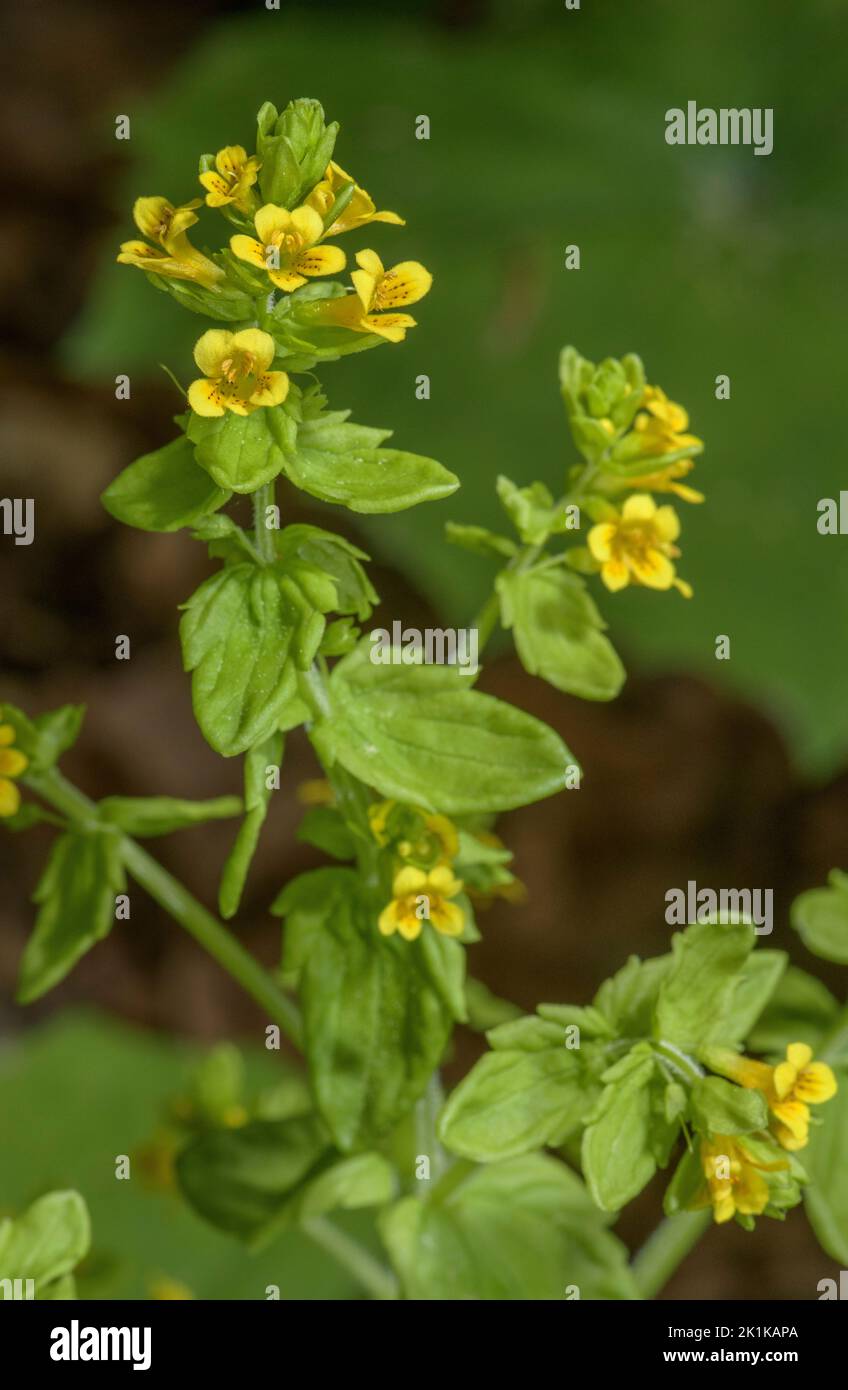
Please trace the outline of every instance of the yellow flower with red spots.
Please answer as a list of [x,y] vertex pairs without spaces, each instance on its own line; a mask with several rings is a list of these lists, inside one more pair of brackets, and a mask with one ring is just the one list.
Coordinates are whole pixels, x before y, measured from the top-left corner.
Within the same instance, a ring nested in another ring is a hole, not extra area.
[[16,734],[12,724],[0,724],[0,818],[7,818],[16,814],[20,805],[20,792],[13,779],[20,777],[28,766],[28,759],[23,753],[11,746],[15,742]]
[[732,1219],[737,1213],[743,1216],[761,1215],[770,1202],[770,1187],[763,1173],[787,1168],[786,1162],[767,1163],[753,1155],[746,1147],[744,1137],[715,1135],[711,1140],[701,1140],[701,1162],[706,1182],[705,1187],[692,1205],[695,1209],[711,1204],[715,1221],[722,1224]]
[[337,219],[332,222],[325,235],[333,236],[354,230],[373,222],[379,222],[405,226],[404,220],[395,213],[388,211],[377,211],[376,206],[368,193],[362,188],[335,162],[330,161],[322,181],[318,183],[306,199],[306,204],[319,214],[323,222],[331,212],[339,194],[345,186],[353,184],[353,194]]
[[260,162],[254,157],[248,158],[245,148],[239,145],[223,147],[215,156],[215,169],[201,172],[198,179],[206,191],[206,204],[214,208],[232,205],[243,213],[250,213],[259,200],[251,191],[257,179]]
[[272,204],[266,204],[257,211],[254,220],[257,239],[240,233],[230,238],[230,248],[238,258],[266,272],[272,284],[283,291],[291,292],[307,282],[307,278],[337,273],[346,266],[345,253],[338,247],[318,244],[324,236],[323,219],[313,207],[305,205],[290,211]]
[[194,209],[201,204],[199,199],[182,206],[175,206],[163,197],[140,197],[134,204],[133,215],[138,229],[156,245],[133,239],[122,243],[117,259],[119,263],[133,265],[145,271],[179,279],[194,281],[208,288],[214,288],[223,277],[223,271],[193,246],[188,239],[187,230],[198,221]]
[[810,1116],[809,1105],[826,1103],[837,1093],[837,1083],[833,1070],[825,1063],[813,1060],[813,1051],[806,1043],[796,1042],[787,1046],[785,1059],[775,1066],[725,1050],[711,1050],[708,1056],[708,1066],[746,1088],[763,1091],[773,1119],[771,1127],[776,1138],[783,1148],[793,1152],[805,1147],[809,1137]]
[[275,354],[275,342],[269,333],[256,329],[246,329],[235,333],[221,329],[212,329],[203,334],[195,345],[194,358],[204,377],[191,383],[188,393],[189,404],[196,414],[207,417],[223,416],[226,410],[242,415],[249,415],[255,409],[279,404],[286,398],[289,388],[289,378],[285,372],[269,370]]
[[358,269],[352,273],[355,294],[326,301],[319,308],[321,321],[360,332],[376,334],[391,342],[401,342],[409,328],[416,326],[416,321],[411,315],[393,311],[417,302],[427,294],[432,284],[432,277],[422,264],[412,261],[402,262],[387,270],[374,250],[363,250],[356,255]]
[[440,934],[452,937],[460,936],[464,928],[464,914],[462,908],[451,900],[462,891],[463,884],[447,865],[440,865],[428,871],[407,865],[399,870],[394,878],[392,899],[380,914],[377,924],[382,935],[390,936],[397,932],[409,942],[420,936],[424,921],[429,921]]
[[692,588],[677,576],[673,561],[680,553],[675,544],[680,532],[680,521],[670,505],[658,506],[649,494],[634,494],[626,499],[620,512],[611,507],[612,516],[592,527],[587,538],[588,548],[595,561],[599,563],[602,581],[610,591],[618,591],[634,583],[658,590],[667,590],[674,587],[686,597],[691,597]]

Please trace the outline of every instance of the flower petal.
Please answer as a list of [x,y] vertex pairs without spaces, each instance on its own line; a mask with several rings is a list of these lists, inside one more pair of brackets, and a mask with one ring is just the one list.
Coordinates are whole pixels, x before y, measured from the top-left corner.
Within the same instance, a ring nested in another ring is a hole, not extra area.
[[374,300],[374,307],[380,309],[393,309],[417,302],[427,294],[432,285],[432,276],[423,265],[414,261],[406,261],[398,264],[386,272],[379,281]]
[[9,817],[15,814],[19,808],[21,799],[19,790],[14,783],[5,779],[0,779],[0,817]]
[[344,269],[346,262],[345,253],[338,247],[329,245],[314,246],[298,254],[293,263],[293,269],[305,276],[318,276],[336,273]]
[[609,561],[612,556],[612,543],[618,530],[613,522],[601,522],[592,527],[587,536],[587,543],[592,556],[599,561]]
[[215,377],[221,375],[221,366],[231,352],[234,335],[231,331],[222,329],[211,329],[204,333],[197,341],[194,348],[194,360],[201,371],[207,377]]
[[7,747],[0,749],[0,776],[7,777],[16,777],[21,775],[26,769],[28,765],[28,758],[18,749]]
[[611,592],[619,591],[628,585],[630,581],[630,572],[624,560],[611,558],[602,565],[601,572],[601,580]]
[[317,211],[307,203],[294,210],[291,214],[291,223],[299,238],[302,247],[306,248],[310,247],[320,239],[323,233],[323,220]]
[[243,234],[238,234],[231,237],[230,242],[230,248],[234,255],[244,261],[257,266],[263,270],[267,269],[264,247],[260,242],[253,238]]
[[835,1075],[827,1064],[820,1062],[814,1062],[802,1069],[795,1086],[794,1095],[798,1100],[810,1104],[817,1104],[826,1102],[836,1094],[838,1088]]
[[263,244],[271,243],[275,235],[281,235],[291,231],[292,223],[292,216],[288,210],[269,203],[262,206],[255,214],[254,223],[258,235]]
[[652,520],[657,510],[655,500],[648,494],[633,494],[626,499],[622,508],[622,517],[629,522],[646,522]]
[[198,379],[191,383],[188,390],[188,403],[192,410],[201,417],[218,417],[223,416],[225,412],[221,394],[217,382],[207,379]]
[[289,376],[284,372],[277,372],[263,373],[260,378],[256,389],[250,397],[250,404],[259,407],[266,407],[275,406],[283,402],[287,397],[290,385]]
[[273,337],[268,333],[257,328],[247,328],[233,334],[231,338],[230,350],[242,352],[249,354],[255,359],[255,374],[265,372],[270,366],[275,354],[276,348]]
[[647,587],[658,590],[667,590],[673,585],[675,575],[674,567],[671,561],[657,549],[650,549],[641,557],[631,557],[631,564],[634,575],[639,582]]

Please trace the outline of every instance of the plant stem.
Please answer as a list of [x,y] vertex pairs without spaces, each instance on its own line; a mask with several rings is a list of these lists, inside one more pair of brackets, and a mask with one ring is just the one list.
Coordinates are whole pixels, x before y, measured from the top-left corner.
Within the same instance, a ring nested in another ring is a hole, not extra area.
[[500,612],[500,601],[498,593],[494,590],[471,623],[471,630],[477,629],[478,635],[478,656],[483,651],[497,624]]
[[322,1217],[315,1217],[302,1222],[302,1229],[317,1244],[334,1258],[342,1266],[377,1300],[394,1300],[399,1298],[399,1290],[397,1282],[393,1275],[363,1247],[340,1229]]
[[683,1212],[667,1218],[659,1225],[636,1255],[631,1267],[642,1297],[654,1298],[662,1289],[679,1265],[705,1232],[711,1222],[711,1211]]
[[[123,860],[130,874],[169,915],[191,935],[246,991],[290,1040],[299,1046],[301,1039],[301,1017],[296,1005],[282,993],[266,970],[246,951],[232,934],[177,880],[131,837],[121,834]],[[53,769],[45,773],[30,775],[24,780],[46,801],[79,826],[91,826],[98,823],[97,806],[57,770]]]
[[263,563],[270,563],[275,557],[274,530],[268,527],[266,519],[266,510],[275,504],[275,492],[273,480],[257,489],[253,494],[253,508],[255,547]]

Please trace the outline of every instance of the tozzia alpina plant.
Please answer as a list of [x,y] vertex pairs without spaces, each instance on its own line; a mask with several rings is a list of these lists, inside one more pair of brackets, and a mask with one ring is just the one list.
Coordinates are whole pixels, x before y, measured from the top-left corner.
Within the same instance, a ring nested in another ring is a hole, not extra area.
[[[337,132],[316,101],[261,107],[254,154],[237,144],[199,159],[206,212],[232,228],[224,251],[198,249],[200,197],[176,206],[160,196],[137,199],[133,216],[144,239],[124,241],[118,259],[214,326],[200,332],[175,438],[125,468],[102,498],[114,518],[147,531],[190,530],[208,549],[215,570],[184,603],[179,635],[198,727],[217,754],[243,760],[244,796],[196,802],[164,797],[108,797],[95,805],[60,774],[57,761],[79,734],[83,711],[70,706],[34,720],[7,704],[0,729],[0,815],[14,832],[46,820],[60,831],[35,895],[39,914],[22,962],[19,999],[38,999],[126,914],[128,878],[141,886],[251,994],[267,1015],[269,1047],[284,1033],[301,1049],[308,1076],[260,1098],[245,1096],[236,1054],[217,1048],[151,1148],[165,1154],[188,1201],[215,1226],[256,1245],[299,1225],[341,1260],[377,1298],[634,1298],[655,1291],[702,1229],[699,1207],[749,1227],[798,1203],[807,1176],[801,1162],[818,1106],[836,1094],[834,1066],[846,1058],[844,1011],[820,994],[811,1013],[809,979],[776,950],[755,950],[751,923],[700,920],[673,938],[670,955],[643,962],[634,957],[586,1005],[546,1004],[528,1018],[466,975],[466,954],[479,938],[474,907],[496,895],[521,900],[509,852],[491,829],[498,813],[580,785],[580,768],[557,734],[536,719],[478,690],[467,666],[427,663],[420,643],[380,652],[362,631],[377,600],[361,550],[328,528],[287,521],[279,481],[357,513],[388,513],[448,496],[459,480],[437,461],[385,446],[388,430],[355,424],[328,403],[315,371],[344,355],[404,340],[432,278],[415,260],[390,266],[363,244],[346,286],[347,234],[358,244],[398,224],[332,159]],[[543,485],[496,484],[516,537],[452,524],[449,538],[499,562],[492,594],[477,622],[482,645],[500,618],[528,671],[581,698],[612,699],[625,678],[589,587],[692,591],[676,571],[679,516],[663,496],[702,501],[685,480],[702,448],[681,408],[648,382],[637,356],[593,364],[568,347],[560,359],[561,390],[577,455],[558,501]],[[239,821],[217,894],[221,917],[235,917],[279,774],[286,737],[303,727],[324,773],[306,787],[300,837],[336,861],[285,884],[269,910],[284,919],[282,967],[273,977],[136,842],[218,817]],[[608,1223],[672,1159],[666,1224],[633,1268]],[[490,1048],[444,1103],[438,1076],[456,1024],[486,1030]],[[374,1208],[391,1270],[326,1217],[350,1207]],[[834,949],[831,904],[802,902],[803,931]],[[831,1174],[823,1164],[814,1219],[832,1253],[842,1238],[825,1220]],[[253,526],[239,523],[241,496],[252,497]],[[88,1242],[70,1238],[63,1272]],[[24,1240],[16,1257],[23,1275],[30,1257]],[[61,1197],[79,1226],[77,1200]]]

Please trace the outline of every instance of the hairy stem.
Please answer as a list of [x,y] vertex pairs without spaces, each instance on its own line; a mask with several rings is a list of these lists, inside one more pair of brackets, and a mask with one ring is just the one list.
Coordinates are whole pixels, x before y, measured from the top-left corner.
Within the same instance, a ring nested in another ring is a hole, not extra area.
[[323,1217],[315,1217],[304,1222],[302,1228],[311,1239],[334,1258],[343,1267],[377,1300],[394,1300],[399,1298],[399,1289],[395,1277],[360,1244]]
[[[288,1038],[299,1047],[301,1040],[301,1017],[296,1005],[281,992],[270,975],[241,945],[237,940],[193,895],[134,840],[126,835],[121,835],[123,859],[129,873],[169,915],[195,939],[259,1005]],[[76,825],[89,827],[98,822],[97,806],[54,768],[44,774],[30,774],[25,780],[34,791]]]
[[653,1298],[659,1293],[682,1261],[706,1231],[711,1221],[711,1214],[709,1210],[693,1213],[685,1212],[666,1218],[651,1235],[635,1257],[632,1267],[633,1273],[643,1298]]

